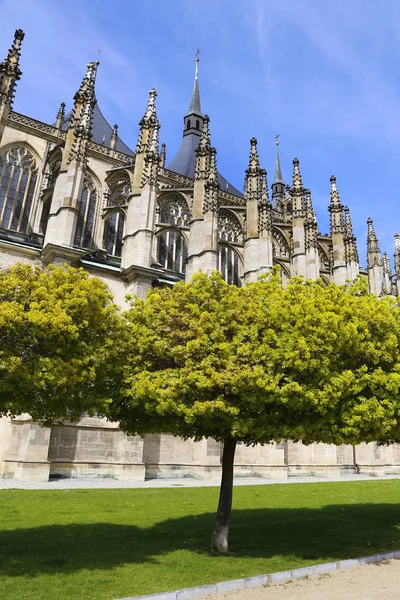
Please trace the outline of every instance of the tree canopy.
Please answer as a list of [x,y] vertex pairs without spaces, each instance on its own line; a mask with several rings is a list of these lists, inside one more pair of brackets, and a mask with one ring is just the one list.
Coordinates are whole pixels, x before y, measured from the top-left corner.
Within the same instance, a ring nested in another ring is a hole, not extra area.
[[224,442],[223,469],[221,495],[212,545],[219,550],[226,550],[232,492],[233,461],[236,444],[268,443],[273,440],[290,439],[312,442],[354,443],[379,439],[396,429],[399,415],[400,369],[399,352],[400,330],[399,308],[394,300],[385,298],[380,300],[368,294],[360,281],[346,288],[293,278],[284,290],[278,272],[274,271],[256,283],[240,288],[227,285],[218,273],[195,275],[190,283],[178,283],[171,289],[153,289],[145,300],[137,299],[126,316],[130,332],[124,350],[123,382],[112,398],[111,417],[119,421],[123,430],[132,433],[163,432],[196,439],[208,437]]
[[29,413],[33,418],[42,422],[50,422],[60,418],[79,418],[83,411],[105,412],[110,395],[109,361],[108,356],[123,326],[123,322],[112,302],[111,295],[100,279],[92,278],[82,269],[77,269],[65,266],[41,268],[19,263],[8,271],[0,272],[0,414]]

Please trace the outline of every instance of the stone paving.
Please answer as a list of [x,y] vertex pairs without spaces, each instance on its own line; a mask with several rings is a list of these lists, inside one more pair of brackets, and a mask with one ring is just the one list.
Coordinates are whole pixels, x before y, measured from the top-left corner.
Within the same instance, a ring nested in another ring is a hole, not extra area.
[[[219,486],[221,481],[215,479],[198,479],[186,477],[184,478],[173,478],[153,479],[145,481],[126,481],[107,478],[95,478],[91,479],[71,478],[56,479],[48,482],[24,482],[11,479],[0,479],[0,490],[9,489],[49,490],[66,489],[96,489],[151,488],[208,487]],[[400,475],[392,475],[375,477],[359,474],[361,475],[347,475],[339,477],[290,477],[287,479],[267,479],[256,477],[236,477],[234,480],[234,486],[262,485],[279,484],[329,482],[340,481],[355,481],[378,480],[400,479]]]

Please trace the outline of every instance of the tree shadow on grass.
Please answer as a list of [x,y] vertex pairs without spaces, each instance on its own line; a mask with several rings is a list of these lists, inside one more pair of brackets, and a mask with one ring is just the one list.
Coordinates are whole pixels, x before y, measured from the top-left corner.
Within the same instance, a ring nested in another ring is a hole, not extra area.
[[[53,525],[34,528],[0,531],[0,575],[5,576],[25,575],[34,576],[40,573],[67,573],[85,569],[93,570],[110,569],[124,564],[157,563],[158,557],[179,550],[218,556],[209,551],[209,543],[215,517],[213,512],[163,521],[150,528],[141,529],[135,526],[108,523]],[[252,557],[267,558],[283,556],[308,560],[312,563],[356,557],[375,552],[400,548],[400,504],[361,504],[353,505],[326,505],[319,509],[246,509],[233,511],[230,535],[230,553],[226,556],[231,560],[237,557]]]

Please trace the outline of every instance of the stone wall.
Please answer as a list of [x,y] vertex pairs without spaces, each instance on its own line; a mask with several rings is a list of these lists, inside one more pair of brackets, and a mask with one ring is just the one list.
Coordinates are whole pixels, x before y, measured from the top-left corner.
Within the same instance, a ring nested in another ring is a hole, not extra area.
[[93,478],[110,477],[118,479],[137,480],[144,480],[144,466],[142,461],[143,447],[143,439],[138,436],[127,436],[119,430],[117,426],[100,419],[86,417],[77,424],[58,425],[51,427],[51,432],[48,457],[50,464],[50,477],[80,477]]

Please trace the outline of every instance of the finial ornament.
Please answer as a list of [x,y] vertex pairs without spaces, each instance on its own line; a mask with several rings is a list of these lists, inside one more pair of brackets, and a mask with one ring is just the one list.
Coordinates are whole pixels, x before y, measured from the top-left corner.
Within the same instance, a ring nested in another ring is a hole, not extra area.
[[293,188],[298,191],[302,191],[302,178],[299,165],[299,159],[294,157],[293,162]]
[[91,137],[91,133],[93,110],[96,104],[95,85],[96,75],[99,61],[88,63],[86,72],[79,89],[74,96],[74,105],[69,123],[69,129],[74,131],[73,141],[69,151],[65,153],[67,164],[71,163],[74,159],[81,162],[86,160],[87,143]]
[[400,237],[399,233],[395,233],[394,236],[395,240],[394,261],[394,268],[396,276],[400,281]]
[[65,111],[66,103],[62,102],[57,113],[55,125],[56,128],[61,129],[62,126],[65,120]]
[[20,79],[22,73],[19,67],[19,61],[21,49],[21,45],[25,35],[21,29],[17,29],[14,34],[14,39],[11,47],[4,62],[0,63],[0,100],[12,107],[14,96],[16,82]]
[[367,220],[368,229],[367,238],[367,253],[368,267],[370,268],[376,265],[382,265],[380,250],[379,245],[373,224],[373,220],[369,217]]
[[118,132],[118,126],[116,123],[113,128],[113,130],[110,137],[110,145],[111,149],[115,150],[117,143],[119,139]]
[[218,209],[218,194],[219,186],[217,176],[218,178],[216,159],[217,150],[212,146],[209,150],[209,159],[207,173],[207,179],[205,185],[205,193],[203,205],[203,214],[210,212],[216,213]]
[[162,143],[159,158],[159,165],[161,168],[165,168],[166,160],[166,144],[164,143]]

